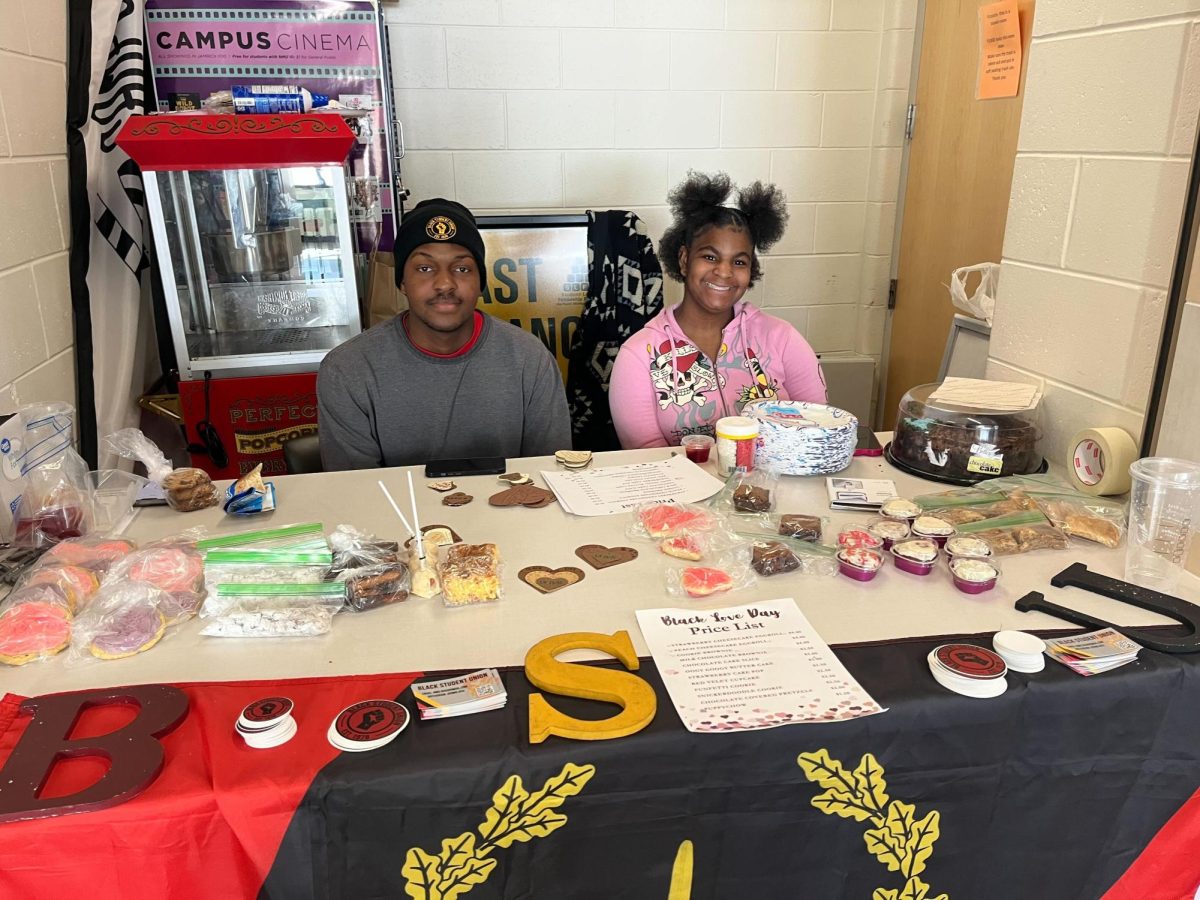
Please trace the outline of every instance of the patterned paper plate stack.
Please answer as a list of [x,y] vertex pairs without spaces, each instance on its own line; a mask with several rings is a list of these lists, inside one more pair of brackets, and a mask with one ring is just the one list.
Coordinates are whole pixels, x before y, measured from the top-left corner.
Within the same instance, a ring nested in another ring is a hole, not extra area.
[[780,474],[801,475],[825,475],[839,472],[850,464],[857,442],[858,419],[849,412],[830,406],[800,401],[761,400],[746,404],[742,414],[759,421],[759,441],[755,458],[755,468],[772,469]]

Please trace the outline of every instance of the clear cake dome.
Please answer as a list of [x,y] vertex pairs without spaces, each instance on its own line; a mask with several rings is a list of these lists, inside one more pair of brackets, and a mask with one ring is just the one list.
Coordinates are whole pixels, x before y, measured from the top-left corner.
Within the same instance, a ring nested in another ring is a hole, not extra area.
[[941,385],[930,383],[911,388],[901,399],[894,433],[888,449],[888,458],[899,467],[917,475],[955,484],[972,484],[988,478],[1036,473],[1044,468],[1041,446],[1040,408],[1013,411],[989,410],[930,400],[930,395]]

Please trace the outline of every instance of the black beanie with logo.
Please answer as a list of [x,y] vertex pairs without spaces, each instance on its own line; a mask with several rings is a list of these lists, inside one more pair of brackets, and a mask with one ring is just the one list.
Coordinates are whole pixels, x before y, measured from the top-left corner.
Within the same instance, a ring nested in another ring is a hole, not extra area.
[[405,214],[394,243],[395,275],[397,287],[402,284],[404,267],[408,258],[419,246],[430,243],[452,243],[463,247],[473,256],[477,264],[482,295],[486,282],[485,257],[484,243],[472,213],[464,205],[441,197],[422,201]]

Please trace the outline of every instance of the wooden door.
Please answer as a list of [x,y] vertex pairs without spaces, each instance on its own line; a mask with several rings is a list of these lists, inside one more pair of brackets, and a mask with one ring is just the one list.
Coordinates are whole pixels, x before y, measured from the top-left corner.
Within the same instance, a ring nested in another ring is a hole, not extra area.
[[[899,400],[910,387],[936,380],[955,309],[945,286],[953,269],[985,261],[1000,262],[1020,120],[1025,72],[1017,98],[975,100],[978,56],[978,10],[983,0],[929,0],[925,4],[916,95],[915,128],[909,151],[900,240],[895,310],[892,315],[886,389],[880,418],[885,429],[893,428]],[[1023,63],[1027,63],[1033,16],[1033,0],[1018,2],[1024,48]]]

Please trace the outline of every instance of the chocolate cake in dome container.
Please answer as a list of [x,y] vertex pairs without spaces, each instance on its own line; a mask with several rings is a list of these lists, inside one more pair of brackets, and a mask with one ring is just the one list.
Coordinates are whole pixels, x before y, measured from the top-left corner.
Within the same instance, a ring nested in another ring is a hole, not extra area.
[[1040,448],[1040,410],[996,411],[929,401],[930,395],[940,386],[935,382],[911,388],[902,398],[892,440],[887,449],[887,457],[898,467],[916,475],[954,484],[973,484],[988,478],[1036,473],[1042,470],[1044,463]]

